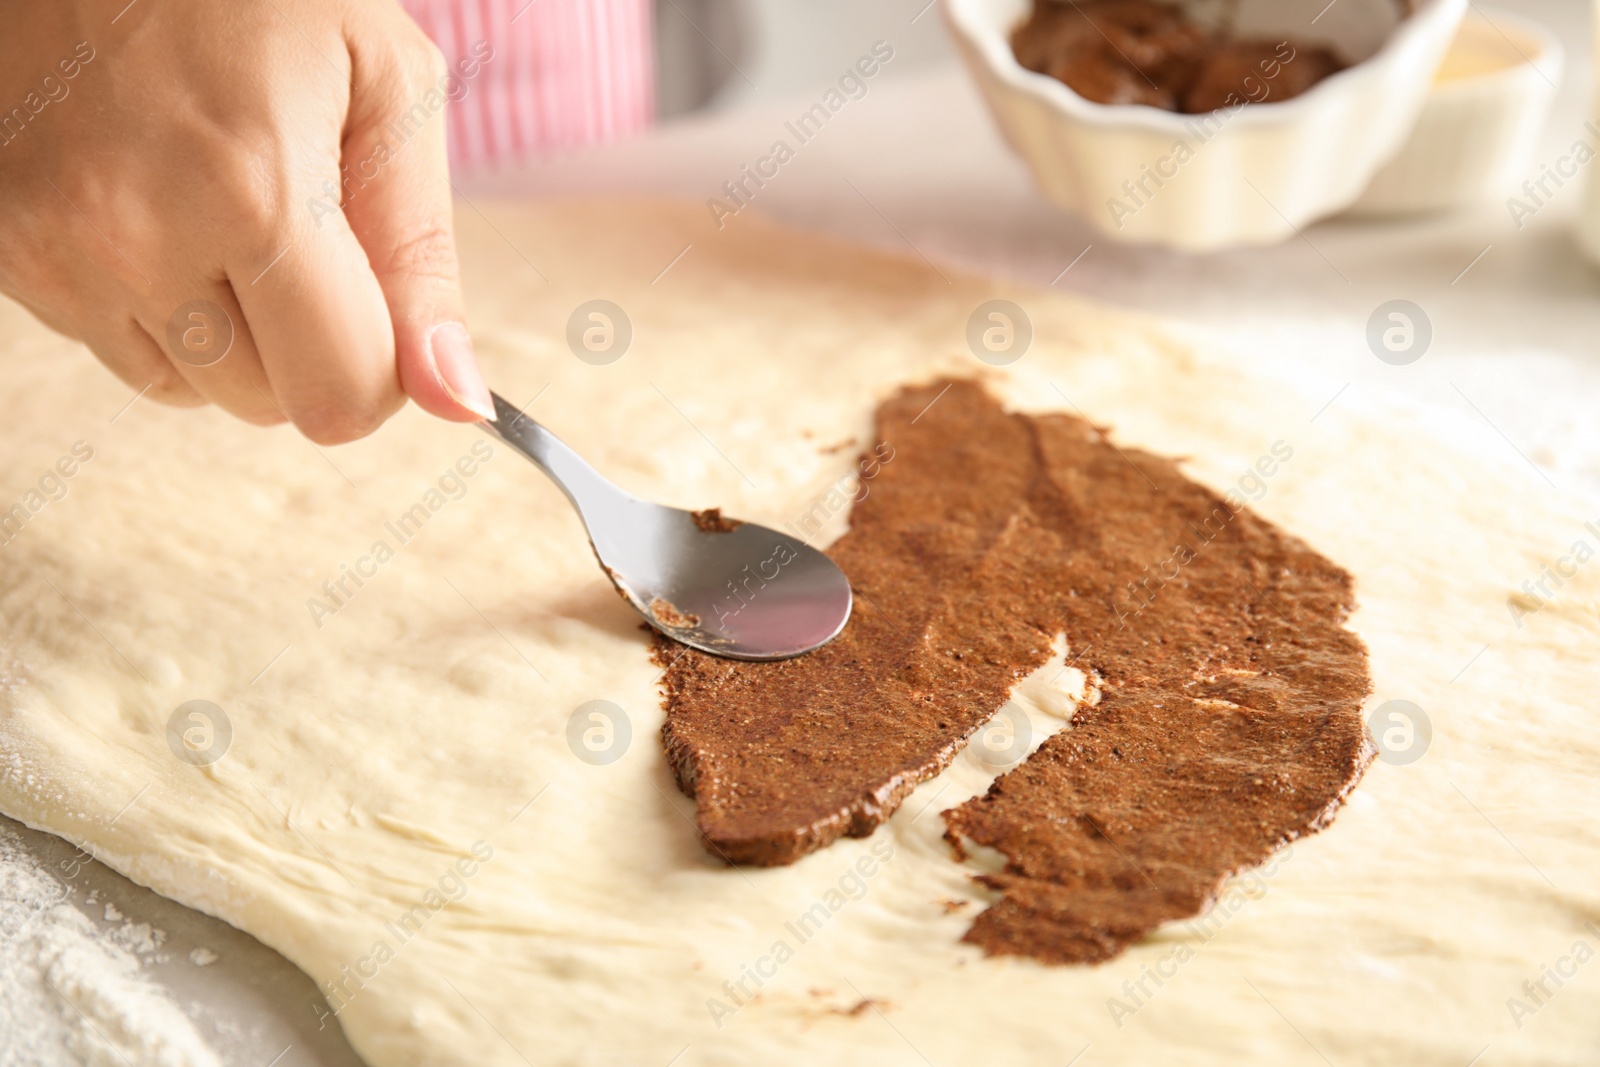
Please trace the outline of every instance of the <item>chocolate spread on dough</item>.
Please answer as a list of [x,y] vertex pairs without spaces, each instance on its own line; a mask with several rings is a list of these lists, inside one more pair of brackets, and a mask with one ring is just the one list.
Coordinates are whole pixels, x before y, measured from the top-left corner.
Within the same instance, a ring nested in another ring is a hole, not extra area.
[[1329,49],[1282,39],[1235,38],[1225,31],[1208,31],[1190,20],[1181,4],[1149,0],[1035,0],[1030,16],[1012,34],[1012,46],[1018,62],[1028,69],[1057,78],[1087,100],[1108,104],[1142,104],[1173,111],[1199,113],[1251,103],[1286,100],[1299,95],[1346,65]]
[[731,532],[743,524],[740,520],[725,517],[719,508],[714,507],[697,511],[691,511],[691,516],[696,525],[702,532],[715,533]]
[[1327,824],[1374,754],[1359,712],[1370,683],[1364,646],[1343,624],[1353,605],[1350,575],[1242,506],[1187,479],[1172,460],[1112,445],[1102,431],[1073,416],[1008,414],[976,383],[957,381],[904,390],[880,407],[875,440],[892,442],[898,457],[851,513],[851,530],[829,550],[858,590],[857,609],[842,636],[808,656],[773,663],[735,662],[680,648],[658,637],[667,712],[662,738],[681,789],[695,798],[703,842],[730,863],[785,864],[844,835],[867,836],[922,781],[942,770],[970,735],[1002,706],[1016,681],[1048,660],[1053,635],[1067,634],[1070,661],[1098,680],[1101,696],[981,797],[944,813],[951,843],[976,842],[1006,854],[1005,871],[980,879],[1003,897],[979,916],[965,938],[989,951],[1063,963],[1108,959],[1159,924],[1203,912],[1228,875],[1261,862],[1283,843]]

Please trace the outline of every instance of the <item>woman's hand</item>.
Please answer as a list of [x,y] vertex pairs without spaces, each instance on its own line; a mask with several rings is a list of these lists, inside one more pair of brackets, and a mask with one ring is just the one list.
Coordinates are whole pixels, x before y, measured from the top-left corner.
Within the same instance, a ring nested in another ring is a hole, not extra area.
[[348,441],[371,432],[410,397],[434,414],[464,422],[493,415],[466,330],[454,247],[443,106],[476,71],[449,71],[439,53],[392,0],[54,0],[0,6],[0,287],[56,330],[83,341],[130,386],[174,405],[212,402],[255,424],[291,421],[318,444]]

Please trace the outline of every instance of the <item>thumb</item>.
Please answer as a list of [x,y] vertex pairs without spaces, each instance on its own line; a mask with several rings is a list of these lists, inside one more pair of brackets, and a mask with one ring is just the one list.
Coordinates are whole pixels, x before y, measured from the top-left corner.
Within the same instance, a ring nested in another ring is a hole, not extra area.
[[466,325],[454,236],[445,133],[445,102],[453,84],[441,55],[402,14],[403,25],[377,25],[364,50],[360,41],[351,42],[356,71],[366,74],[352,89],[350,127],[343,150],[345,212],[383,291],[394,330],[397,369],[402,390],[427,412],[456,421],[493,420],[494,410]]

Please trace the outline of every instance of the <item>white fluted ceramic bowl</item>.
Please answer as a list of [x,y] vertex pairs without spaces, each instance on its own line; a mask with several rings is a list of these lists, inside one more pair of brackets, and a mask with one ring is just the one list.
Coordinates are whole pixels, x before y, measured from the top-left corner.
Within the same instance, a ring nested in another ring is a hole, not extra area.
[[1011,50],[1009,34],[1025,17],[1033,0],[943,0],[942,11],[960,52],[1012,147],[1025,159],[1046,196],[1093,223],[1107,238],[1134,243],[1157,243],[1197,252],[1279,242],[1319,218],[1336,213],[1354,202],[1380,167],[1400,149],[1417,118],[1434,75],[1466,9],[1467,0],[1422,0],[1413,16],[1399,22],[1393,0],[1241,0],[1237,25],[1241,35],[1290,38],[1297,43],[1330,45],[1354,65],[1291,99],[1201,115],[1183,115],[1138,105],[1106,105],[1086,100],[1054,78],[1022,68]]

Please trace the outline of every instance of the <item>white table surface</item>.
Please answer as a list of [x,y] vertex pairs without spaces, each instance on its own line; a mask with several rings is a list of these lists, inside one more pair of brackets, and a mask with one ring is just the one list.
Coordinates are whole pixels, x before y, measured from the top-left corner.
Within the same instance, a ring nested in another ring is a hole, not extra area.
[[[753,209],[793,224],[920,255],[944,267],[1007,276],[1161,314],[1225,337],[1226,344],[1325,373],[1330,397],[1393,389],[1453,410],[1528,470],[1528,492],[1600,493],[1600,361],[1600,274],[1581,259],[1570,232],[1584,195],[1571,183],[1519,233],[1502,201],[1448,216],[1389,222],[1331,219],[1278,247],[1199,257],[1114,245],[1042,200],[1022,164],[1008,153],[962,70],[947,62],[873,80],[866,98],[851,103],[760,192]],[[314,1027],[311,980],[249,937],[135,886],[95,863],[73,882],[76,902],[94,890],[132,920],[167,929],[174,958],[149,972],[201,1016],[201,1030],[236,1067],[348,1067],[359,1062],[337,1033]],[[640,139],[548,160],[516,172],[464,176],[457,184],[466,197],[659,194],[704,201],[781,136],[783,123],[813,102],[821,89],[679,122]],[[1581,137],[1593,86],[1588,7],[1576,0],[1526,0],[1505,5],[1554,27],[1567,47],[1567,71],[1530,175]],[[1377,305],[1395,297],[1415,301],[1430,315],[1434,344],[1420,362],[1400,368],[1378,362],[1365,344],[1366,321]],[[73,850],[47,836],[23,831],[33,852],[52,863]],[[202,972],[184,958],[199,945],[221,957]]]

